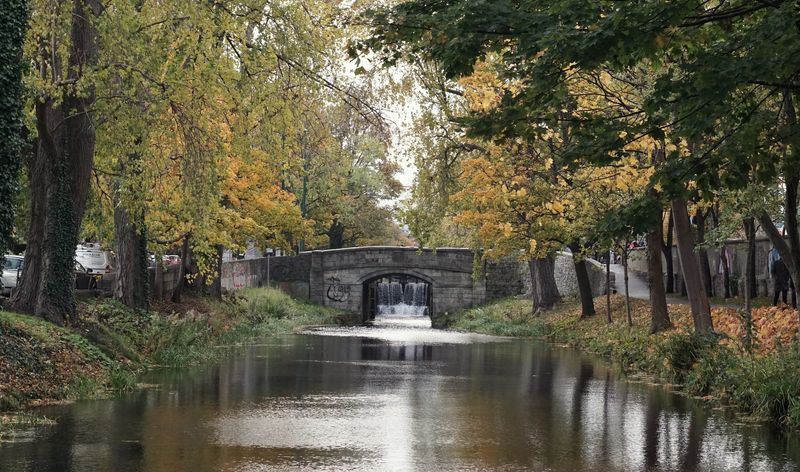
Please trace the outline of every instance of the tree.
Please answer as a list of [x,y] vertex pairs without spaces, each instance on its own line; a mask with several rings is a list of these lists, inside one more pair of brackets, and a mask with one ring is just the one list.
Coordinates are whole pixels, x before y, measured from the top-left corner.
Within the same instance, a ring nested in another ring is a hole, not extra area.
[[397,197],[403,188],[395,176],[400,167],[388,154],[388,138],[382,122],[365,118],[359,110],[345,103],[335,103],[311,114],[315,119],[305,119],[299,150],[301,158],[284,175],[283,186],[297,196],[304,217],[314,221],[316,237],[308,246],[334,248],[368,244],[397,244],[392,235],[393,222],[390,208],[385,207],[383,202]]
[[[597,164],[624,153],[630,139],[647,134],[658,140],[668,136],[675,145],[653,180],[680,211],[690,186],[708,192],[721,186],[742,186],[745,181],[745,168],[757,169],[757,175],[768,179],[776,161],[770,158],[772,143],[788,143],[795,134],[786,129],[793,127],[791,94],[797,70],[794,52],[800,48],[790,2],[761,3],[751,8],[725,5],[711,6],[704,2],[622,4],[618,2],[530,1],[500,1],[479,9],[468,0],[444,3],[421,0],[406,2],[372,12],[373,35],[355,48],[375,50],[389,65],[404,57],[421,55],[440,62],[448,76],[470,75],[477,61],[490,53],[499,54],[503,79],[521,84],[517,90],[509,90],[501,100],[502,106],[470,121],[472,133],[488,136],[529,136],[532,132],[526,123],[557,120],[570,75],[577,70],[587,73],[604,70],[618,72],[645,65],[652,73],[640,111],[644,118],[634,127],[608,126],[609,121],[583,120],[572,137],[572,154]],[[711,330],[707,298],[699,284],[688,286],[692,300],[697,329]],[[682,266],[691,279],[697,268],[687,245],[693,242],[683,222],[675,215],[675,233],[685,250]],[[783,95],[783,114],[775,114],[774,96]],[[779,40],[790,52],[775,57],[774,43]],[[789,170],[788,200],[793,200],[794,180]],[[775,116],[783,116],[783,124],[776,122]]]
[[11,0],[4,5],[4,21],[0,27],[0,88],[3,92],[0,102],[0,194],[5,199],[0,211],[0,254],[4,254],[10,248],[14,234],[15,212],[14,200],[18,192],[19,172],[23,149],[22,104],[22,49],[27,27],[28,12],[26,0]]
[[[75,302],[73,292],[74,253],[80,226],[86,206],[95,142],[95,130],[90,115],[95,98],[94,84],[84,74],[95,65],[97,58],[96,30],[91,19],[102,14],[103,6],[93,1],[74,0],[67,11],[61,11],[57,5],[35,4],[27,58],[36,65],[37,77],[31,77],[37,92],[35,107],[36,131],[36,150],[28,166],[30,187],[47,190],[42,192],[32,192],[31,220],[27,236],[26,260],[19,287],[9,303],[13,309],[36,314],[58,324],[71,323],[75,314]],[[53,15],[58,21],[50,21],[48,15]]]

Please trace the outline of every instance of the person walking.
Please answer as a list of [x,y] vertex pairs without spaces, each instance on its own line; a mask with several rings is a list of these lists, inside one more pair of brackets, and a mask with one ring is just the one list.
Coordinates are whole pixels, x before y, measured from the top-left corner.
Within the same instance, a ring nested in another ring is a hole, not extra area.
[[773,246],[769,253],[768,261],[769,267],[769,272],[774,281],[774,287],[773,306],[777,306],[779,296],[786,305],[788,292],[791,288],[792,294],[792,307],[796,308],[796,294],[795,287],[785,263],[783,262],[777,249]]

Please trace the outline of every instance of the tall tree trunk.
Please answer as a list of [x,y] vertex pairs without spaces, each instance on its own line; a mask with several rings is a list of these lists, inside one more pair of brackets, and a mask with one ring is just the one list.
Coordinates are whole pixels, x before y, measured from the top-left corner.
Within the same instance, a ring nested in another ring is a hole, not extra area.
[[216,256],[215,267],[216,273],[213,281],[211,287],[211,295],[215,298],[222,298],[222,287],[221,283],[222,273],[222,261],[223,253],[224,249],[222,245],[216,245]]
[[[186,284],[186,280],[187,268],[189,263],[190,245],[190,240],[191,234],[189,233],[184,236],[181,248],[181,258],[177,284],[172,294],[172,301],[175,303],[181,303],[183,289]],[[220,269],[220,277],[221,275],[221,267]]]
[[[720,264],[722,269],[723,285],[723,298],[726,299],[731,298],[730,277],[730,267],[727,255],[728,251],[726,244],[723,243],[720,249]],[[715,228],[719,228],[719,203],[716,203],[710,212],[713,222]]]
[[629,283],[628,260],[628,249],[623,247],[622,252],[622,257],[624,280],[625,302],[626,314],[628,325],[631,326],[633,325],[631,312],[629,290]]
[[648,275],[650,290],[651,318],[651,322],[650,333],[656,333],[667,329],[672,326],[668,311],[664,283],[662,265],[662,249],[663,244],[661,219],[659,218],[658,224],[651,227],[646,236],[648,264]]
[[750,299],[757,297],[757,289],[758,291],[755,267],[756,261],[756,225],[753,218],[747,218],[745,221],[745,227],[747,243],[747,254],[746,267],[750,267],[753,270],[746,270],[745,274],[747,291]]
[[745,346],[749,349],[751,345],[752,337],[752,288],[755,272],[755,220],[751,217],[745,219],[743,223],[744,228],[747,239],[747,258],[746,265],[744,298],[745,298],[744,316],[745,332]]
[[[790,272],[795,288],[800,281],[800,228],[798,228],[798,185],[800,181],[800,169],[798,169],[798,160],[796,153],[790,152],[783,164],[784,180],[786,189],[784,206],[785,224],[786,233],[789,241],[791,267]],[[784,100],[783,107],[787,123],[791,126],[796,128],[798,123],[791,90],[784,90]],[[800,319],[800,304],[796,308],[798,319]],[[800,322],[798,328],[798,339],[800,339]]]
[[119,176],[114,184],[113,192],[114,206],[114,222],[117,264],[117,277],[114,290],[114,297],[129,307],[137,309],[147,309],[149,305],[149,287],[147,245],[147,235],[143,207],[132,210],[134,215],[120,196],[121,187],[126,180],[136,181],[137,174],[137,162],[142,158],[139,154],[133,153],[128,156],[128,161],[120,160],[118,171]]
[[123,205],[117,202],[114,213],[117,265],[117,278],[114,293],[115,298],[127,306],[136,309],[147,309],[149,305],[148,272],[146,229],[144,221],[144,215],[141,213],[132,220],[128,212]]
[[731,298],[730,281],[730,268],[727,253],[728,250],[726,245],[724,243],[720,250],[721,257],[721,261],[723,272],[723,279],[724,291],[723,295],[725,299]]
[[[85,211],[94,152],[95,134],[90,115],[94,94],[92,89],[84,89],[79,92],[69,92],[58,106],[53,98],[41,99],[36,105],[38,144],[34,165],[28,169],[32,172],[41,172],[45,175],[32,176],[31,185],[43,195],[33,198],[25,267],[18,292],[11,304],[14,309],[34,313],[58,324],[68,324],[75,315],[74,284],[74,254],[81,222]],[[78,81],[86,68],[94,63],[97,55],[96,32],[92,25],[91,14],[99,15],[103,8],[95,1],[73,0],[71,19],[72,23],[67,80]],[[34,187],[34,181],[44,185]]]
[[710,265],[707,251],[703,245],[705,243],[706,223],[706,216],[703,209],[698,209],[695,217],[697,228],[697,238],[698,248],[697,253],[704,287],[707,297],[713,297],[713,286]]
[[661,245],[662,246],[666,265],[666,284],[665,289],[666,293],[675,293],[674,274],[674,267],[672,254],[673,240],[673,215],[670,210],[669,214],[667,230],[666,242]]
[[611,256],[611,250],[607,251],[606,264],[606,308],[607,322],[610,323],[612,322],[611,307],[611,296],[610,290],[611,286],[610,279],[611,270],[610,272]]
[[593,294],[586,262],[580,255],[581,247],[579,242],[574,242],[569,245],[572,252],[573,260],[575,269],[578,288],[582,308],[581,319],[596,315],[593,299]]
[[40,291],[36,301],[35,314],[58,325],[69,325],[73,320],[76,310],[76,302],[74,296],[74,254],[78,239],[79,224],[74,203],[70,198],[70,168],[71,158],[69,153],[72,147],[68,144],[72,140],[68,126],[61,136],[63,142],[62,147],[52,146],[53,153],[49,156],[50,164],[50,184],[47,190],[47,215],[45,229],[43,260]]
[[694,243],[685,200],[681,198],[674,198],[671,205],[674,218],[674,223],[678,249],[678,253],[685,285],[689,299],[693,318],[695,331],[702,334],[713,332],[713,326],[711,318],[709,301],[703,288],[699,266],[694,251]]
[[[764,212],[760,215],[759,219],[771,242],[779,252],[782,260],[789,271],[793,282],[797,288],[797,282],[800,278],[800,234],[797,227],[798,189],[799,178],[793,174],[794,170],[785,169],[785,184],[786,188],[784,210],[785,226],[788,242],[783,237],[775,226],[770,216]],[[797,312],[798,318],[800,318],[800,305],[798,305]],[[800,330],[800,324],[797,329]]]
[[534,259],[529,260],[529,264],[531,275],[531,281],[533,308],[534,316],[543,310],[551,309],[560,299],[554,275],[555,260],[554,256],[548,256],[544,258]]
[[[30,218],[26,239],[25,263],[16,289],[10,298],[8,307],[14,311],[34,314],[40,290],[47,208],[47,190],[50,179],[48,154],[41,138],[37,138],[34,151],[31,155],[27,164],[29,184],[31,189]],[[50,107],[45,103],[37,102],[35,106],[37,126],[41,130],[56,129],[56,123],[59,119],[50,112]]]
[[0,208],[0,255],[5,254],[13,242],[15,211],[14,201],[18,188],[19,172],[23,147],[22,102],[22,51],[27,27],[28,11],[27,0],[6,0],[3,5],[3,19],[0,23],[0,65],[0,88],[2,95],[0,102],[0,195],[3,203]]
[[329,244],[329,249],[338,249],[344,247],[344,224],[339,221],[334,219],[330,226],[328,230]]

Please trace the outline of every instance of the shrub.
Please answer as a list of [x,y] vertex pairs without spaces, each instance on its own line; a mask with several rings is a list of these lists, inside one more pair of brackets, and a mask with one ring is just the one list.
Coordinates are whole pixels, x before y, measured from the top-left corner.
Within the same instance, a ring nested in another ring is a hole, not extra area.
[[668,337],[658,345],[658,351],[663,361],[663,369],[662,374],[671,381],[678,383],[683,383],[687,375],[697,361],[709,352],[716,344],[716,339],[712,337],[699,335],[686,331]]

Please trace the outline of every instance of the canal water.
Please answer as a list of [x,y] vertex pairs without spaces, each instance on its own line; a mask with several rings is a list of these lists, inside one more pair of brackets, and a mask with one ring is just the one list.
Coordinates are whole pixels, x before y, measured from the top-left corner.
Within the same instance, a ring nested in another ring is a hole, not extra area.
[[602,362],[570,350],[532,341],[435,331],[418,322],[386,320],[374,327],[315,329],[302,334],[282,336],[232,353],[217,365],[187,370],[154,372],[142,380],[153,386],[113,400],[87,401],[42,410],[57,423],[20,436],[15,442],[0,444],[0,471],[228,471],[295,470],[482,471],[486,470],[619,471],[648,470],[768,471],[799,470],[800,453],[795,441],[756,426],[741,425],[724,414],[658,387],[626,382]]

